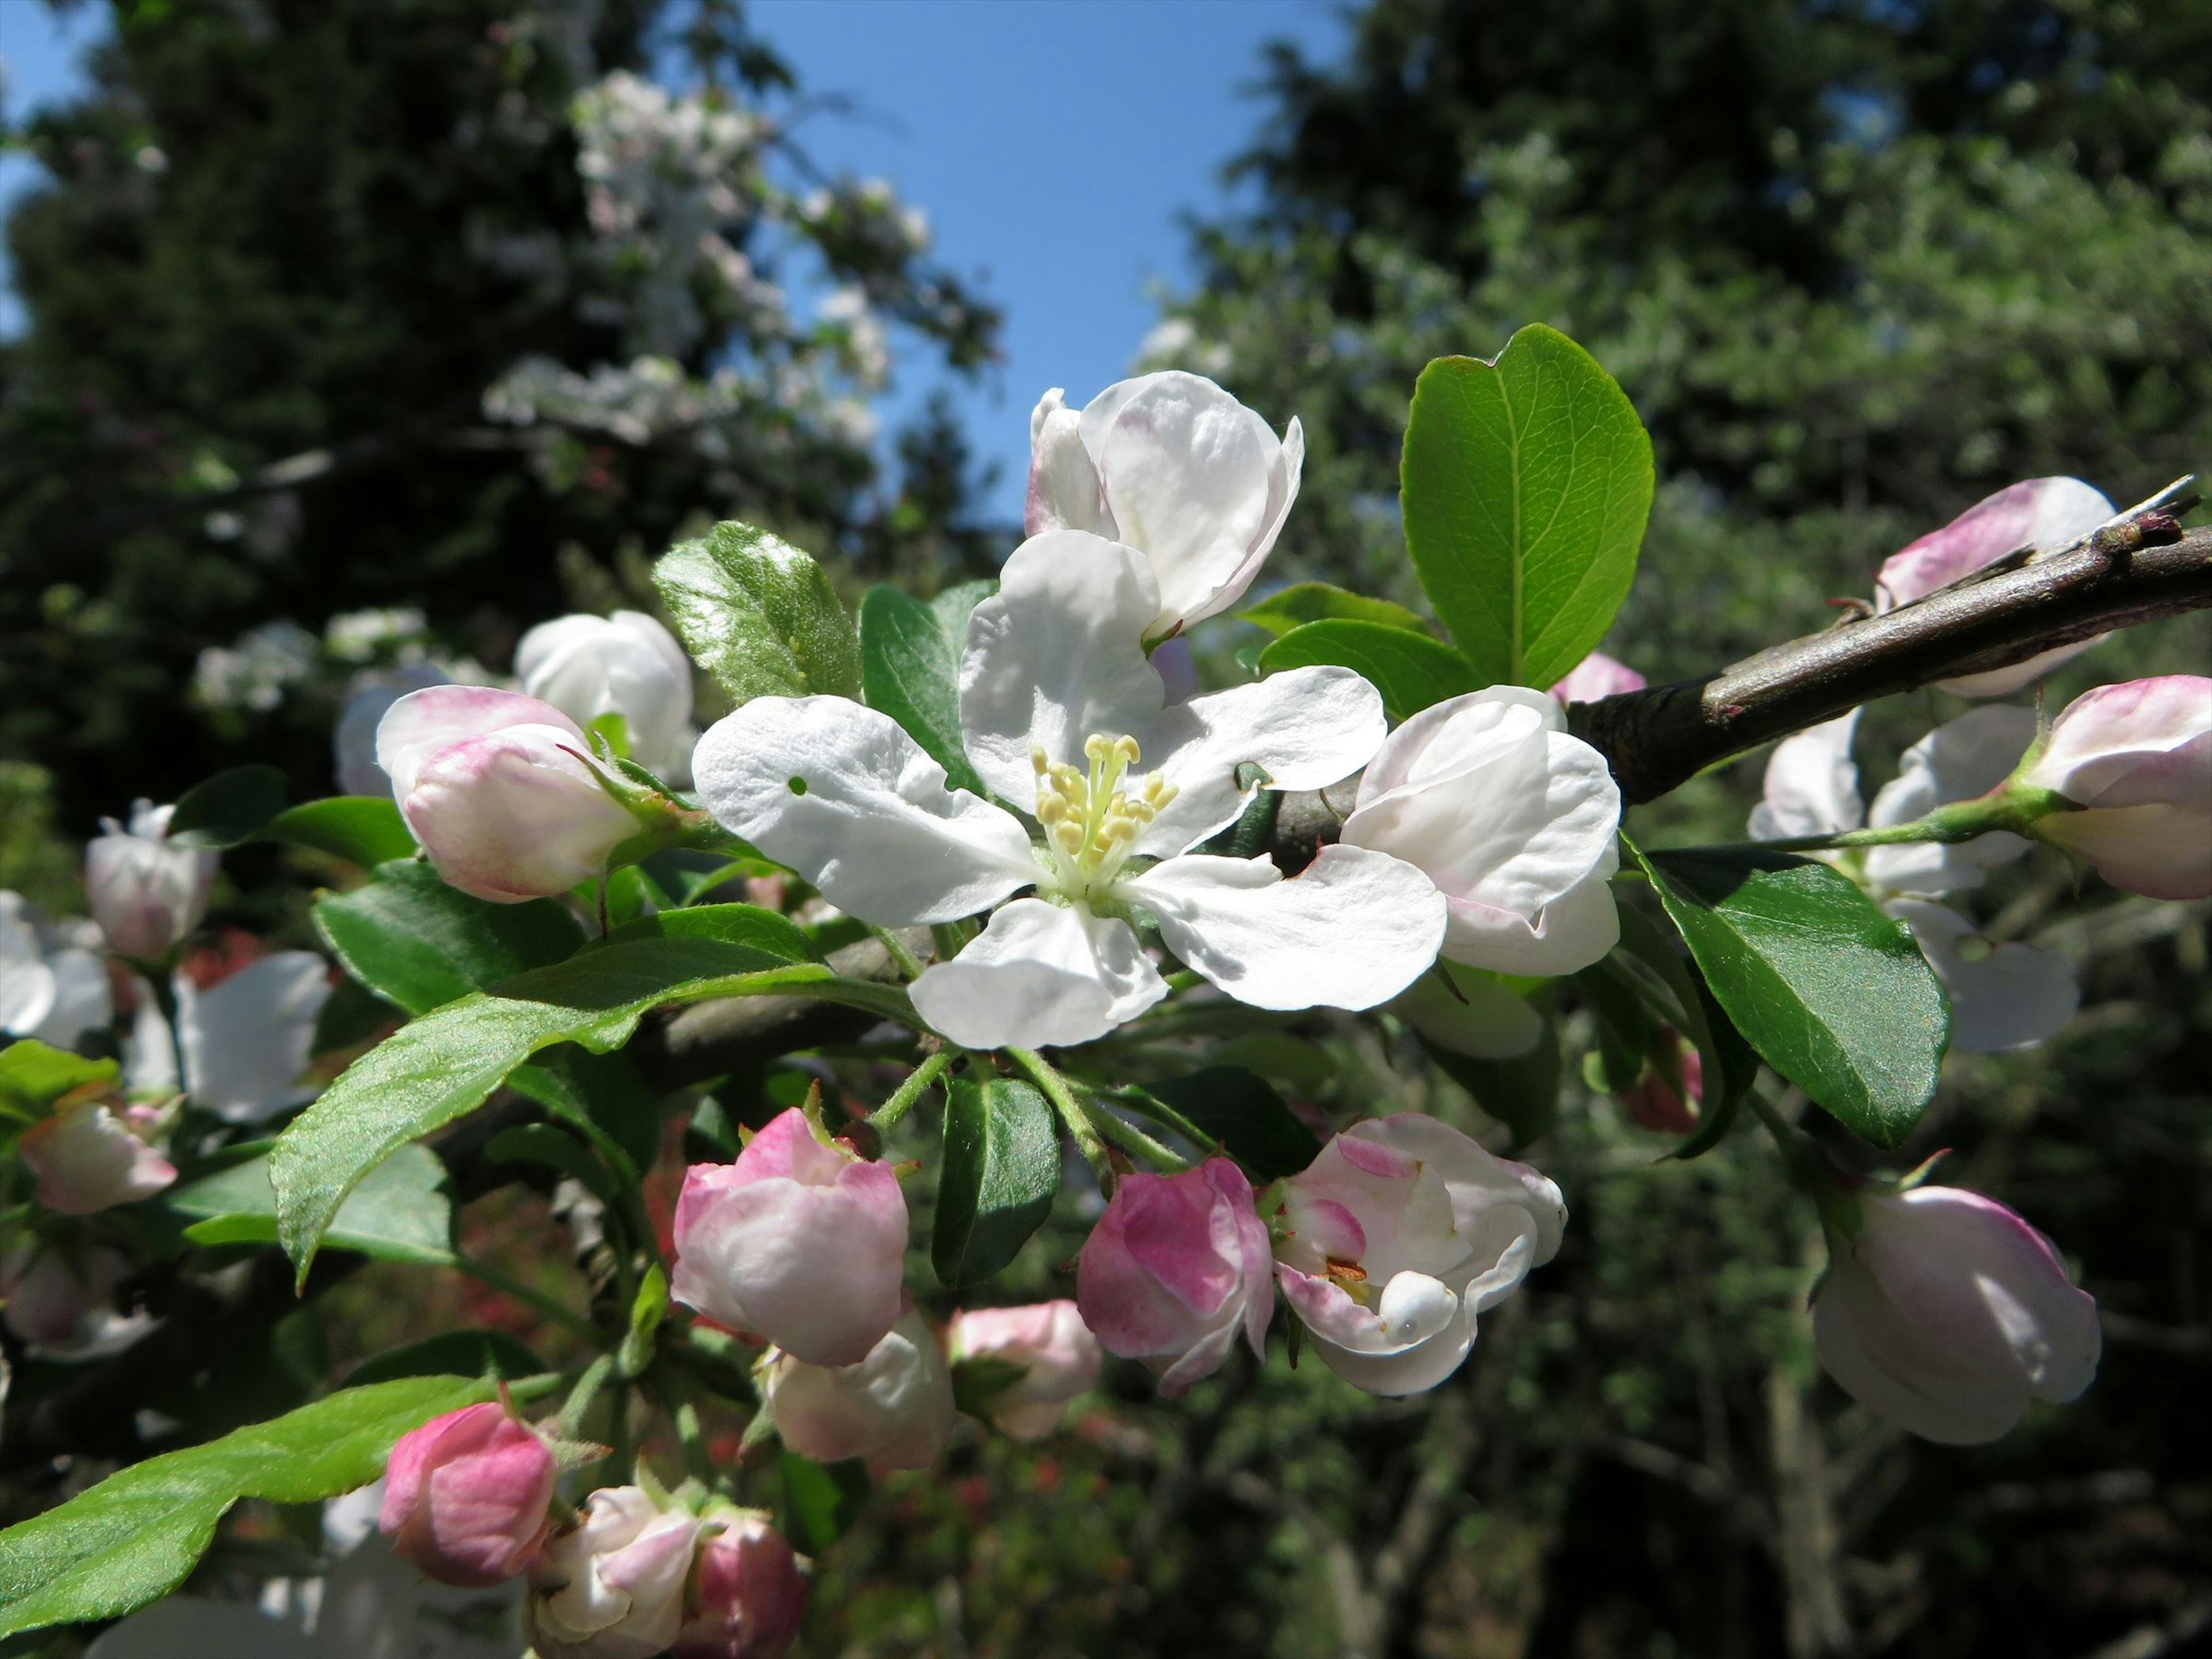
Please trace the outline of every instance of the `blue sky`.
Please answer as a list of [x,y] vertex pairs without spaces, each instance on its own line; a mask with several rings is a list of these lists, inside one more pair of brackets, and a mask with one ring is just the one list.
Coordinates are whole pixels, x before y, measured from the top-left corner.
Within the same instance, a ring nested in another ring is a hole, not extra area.
[[[1218,179],[1219,166],[1249,143],[1263,112],[1243,90],[1256,78],[1264,41],[1291,38],[1313,55],[1333,56],[1346,35],[1335,0],[754,0],[754,26],[793,65],[805,90],[849,97],[859,113],[809,118],[799,137],[819,165],[886,179],[930,216],[939,256],[1006,308],[1006,361],[971,389],[954,390],[980,459],[998,460],[1002,476],[987,506],[996,519],[1018,517],[1030,406],[1047,386],[1062,385],[1078,403],[1122,374],[1156,313],[1151,293],[1188,277],[1182,215],[1217,211],[1231,200]],[[106,9],[86,5],[64,26],[35,0],[0,0],[0,53],[8,59],[12,114],[69,93],[77,85],[76,58]],[[905,349],[888,414],[894,422],[917,406],[938,379]],[[0,155],[0,203],[35,177],[34,163]],[[0,303],[0,328],[11,325],[12,307]]]

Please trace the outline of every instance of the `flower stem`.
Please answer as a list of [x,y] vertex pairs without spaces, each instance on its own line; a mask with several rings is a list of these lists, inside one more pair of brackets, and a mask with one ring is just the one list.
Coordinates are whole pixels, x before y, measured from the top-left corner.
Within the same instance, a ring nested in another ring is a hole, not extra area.
[[1103,1192],[1111,1196],[1115,1176],[1108,1152],[1093,1121],[1076,1097],[1066,1079],[1040,1054],[1031,1050],[1010,1047],[1002,1050],[1040,1089],[1053,1105],[1086,1162],[1091,1166]]
[[933,924],[931,929],[936,957],[940,963],[949,961],[958,955],[970,937],[967,923],[957,922]]
[[960,1056],[963,1051],[948,1047],[926,1057],[866,1121],[877,1129],[887,1129],[900,1120],[931,1086]]
[[2034,822],[2052,813],[2079,810],[2079,805],[2052,791],[2011,787],[1974,799],[1950,804],[1905,823],[1817,835],[1685,849],[1703,852],[1801,852],[1920,843],[1958,844],[2000,830],[2025,835]]
[[1102,1109],[1088,1115],[1098,1131],[1123,1151],[1151,1165],[1154,1169],[1168,1172],[1180,1172],[1194,1166],[1187,1160],[1133,1126]]
[[906,978],[910,981],[918,977],[924,970],[924,964],[890,930],[872,924],[867,924],[869,932],[884,947]]
[[613,1355],[602,1353],[587,1366],[574,1384],[557,1419],[557,1432],[561,1439],[573,1441],[581,1438],[586,1418],[601,1389],[612,1374],[615,1362]]
[[554,1298],[487,1264],[457,1254],[452,1264],[463,1273],[523,1304],[595,1348],[602,1344],[600,1334],[584,1318]]

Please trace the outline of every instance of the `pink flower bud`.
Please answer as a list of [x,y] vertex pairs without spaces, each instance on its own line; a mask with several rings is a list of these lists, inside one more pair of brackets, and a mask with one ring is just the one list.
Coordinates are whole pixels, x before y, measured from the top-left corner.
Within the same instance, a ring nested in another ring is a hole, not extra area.
[[1671,1077],[1656,1058],[1647,1062],[1644,1070],[1631,1085],[1615,1096],[1631,1120],[1644,1128],[1662,1133],[1683,1135],[1694,1132],[1698,1121],[1698,1106],[1702,1103],[1702,1060],[1694,1046],[1683,1040],[1670,1026],[1662,1030],[1662,1042],[1674,1044],[1678,1066]]
[[640,823],[611,793],[580,728],[551,705],[513,693],[472,686],[441,685],[411,693],[392,704],[378,727],[377,763],[390,775],[403,817],[445,881],[459,890],[495,903],[561,894],[604,871],[612,849],[637,833]]
[[[1987,496],[1943,527],[1920,538],[1883,562],[1876,580],[1876,609],[1883,612],[1926,596],[2020,549],[2056,550],[2094,532],[2113,516],[2113,504],[2100,492],[2075,477],[2055,477],[2023,481]],[[2018,690],[2056,666],[2097,643],[2101,635],[2056,648],[2007,667],[1938,683],[1940,688],[1966,696],[1996,696]]]
[[35,1196],[40,1203],[63,1214],[84,1215],[148,1197],[170,1185],[177,1177],[176,1169],[102,1103],[83,1100],[64,1107],[24,1132],[17,1144],[23,1160],[40,1177]]
[[741,1515],[727,1520],[698,1546],[694,1593],[696,1609],[684,1625],[673,1648],[673,1659],[777,1659],[796,1638],[806,1603],[808,1586],[799,1560],[783,1535],[758,1516]]
[[2031,1399],[2064,1402],[2078,1397],[2093,1381],[2102,1345],[2095,1302],[2071,1285],[2051,1243],[2013,1211],[1987,1198],[1954,1188],[1923,1186],[1903,1192],[1861,1194],[1856,1200],[1861,1224],[1856,1238],[1831,1234],[1831,1265],[1814,1305],[1814,1343],[1822,1365],[1863,1407],[1911,1433],[1947,1444],[1971,1444],[1996,1439],[2019,1421]]
[[766,1408],[785,1444],[802,1455],[823,1463],[864,1458],[878,1471],[928,1468],[941,1455],[954,1424],[955,1410],[951,1375],[935,1336],[918,1312],[908,1310],[859,1364],[832,1367],[809,1364],[787,1352],[771,1354],[764,1368],[763,1388]]
[[135,804],[127,830],[113,819],[102,819],[104,834],[87,845],[85,880],[90,907],[111,950],[139,961],[158,962],[177,945],[204,916],[218,854],[171,846],[166,836],[173,806],[155,806],[143,799]]
[[488,1588],[520,1575],[535,1562],[547,1534],[556,1470],[554,1457],[538,1435],[500,1404],[484,1403],[447,1413],[399,1437],[388,1460],[380,1530],[392,1537],[394,1552],[434,1581],[465,1588]]
[[692,708],[691,665],[676,639],[653,617],[634,611],[617,611],[609,617],[577,613],[538,624],[521,636],[514,665],[526,693],[550,703],[581,725],[612,713],[624,717],[632,758],[662,774],[680,760],[694,733],[686,736]]
[[1477,1314],[1510,1294],[1532,1268],[1550,1260],[1559,1247],[1567,1213],[1556,1185],[1528,1167],[1497,1158],[1462,1133],[1425,1115],[1408,1113],[1359,1123],[1329,1140],[1310,1168],[1285,1182],[1277,1250],[1280,1285],[1326,1365],[1355,1386],[1381,1395],[1401,1395],[1434,1388],[1458,1368],[1473,1347]]
[[1102,1350],[1072,1301],[1062,1299],[1031,1305],[968,1310],[957,1315],[949,1335],[953,1361],[997,1360],[1021,1368],[1021,1376],[990,1398],[983,1408],[994,1425],[1013,1439],[1039,1439],[1060,1427],[1067,1402],[1095,1386],[1102,1363]]
[[908,1226],[906,1203],[892,1170],[816,1139],[804,1113],[795,1108],[782,1113],[754,1137],[732,1164],[695,1164],[687,1172],[675,1215],[673,1297],[735,1331],[757,1336],[815,1365],[845,1366],[864,1361],[899,1316]]
[[2054,723],[2044,747],[2020,781],[2026,787],[2051,790],[2088,810],[2054,812],[2035,821],[2031,832],[2047,842],[2079,854],[2116,886],[2153,897],[2186,900],[2212,896],[2212,678],[2172,675],[2097,688],[2072,702]]
[[1565,677],[1549,688],[1551,695],[1563,704],[1595,702],[1613,695],[1644,689],[1648,683],[1645,676],[1601,652],[1591,652]]
[[526,1628],[538,1659],[653,1659],[673,1644],[684,1623],[685,1589],[702,1522],[682,1510],[665,1510],[640,1487],[605,1488],[591,1494],[581,1523],[555,1535],[546,1545],[531,1576],[531,1592],[525,1607]]
[[1139,1360],[1158,1375],[1162,1395],[1177,1397],[1221,1364],[1242,1331],[1255,1355],[1264,1357],[1264,1338],[1273,1303],[1267,1231],[1255,1212],[1251,1184],[1234,1162],[1218,1157],[1175,1176],[1134,1174],[1124,1176],[1078,1258],[1078,1304],[1082,1319],[1108,1352]]

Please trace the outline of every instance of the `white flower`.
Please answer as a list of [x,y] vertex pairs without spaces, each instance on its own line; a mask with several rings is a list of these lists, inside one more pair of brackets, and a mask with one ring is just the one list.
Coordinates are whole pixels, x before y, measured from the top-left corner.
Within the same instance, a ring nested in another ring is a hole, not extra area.
[[1619,919],[1608,884],[1618,866],[1619,791],[1603,757],[1566,732],[1564,710],[1551,696],[1524,688],[1498,686],[1441,702],[1416,714],[1393,732],[1361,778],[1355,810],[1342,827],[1341,842],[1389,854],[1419,866],[1443,891],[1449,910],[1443,956],[1470,966],[1526,975],[1575,972],[1601,958],[1618,939]]
[[2038,1044],[2061,1030],[2079,1008],[2080,991],[2073,963],[2059,954],[2015,942],[1995,942],[1984,937],[1958,911],[1928,901],[1899,896],[1888,899],[1882,907],[1888,915],[1905,922],[1948,993],[1953,1016],[1950,1046],[1965,1052],[1995,1052]]
[[918,1312],[908,1308],[858,1364],[833,1367],[811,1364],[781,1350],[770,1350],[760,1370],[763,1403],[781,1437],[794,1452],[823,1463],[862,1457],[878,1472],[930,1468],[945,1450],[956,1416],[951,1375],[937,1338]]
[[580,612],[537,625],[522,636],[514,665],[524,693],[550,704],[584,727],[604,714],[619,714],[626,724],[631,758],[655,772],[667,772],[685,758],[679,749],[687,744],[692,703],[691,666],[682,647],[659,622],[641,611],[618,611],[607,618]]
[[1067,409],[1061,389],[1048,391],[1031,415],[1032,459],[1024,520],[1029,536],[1065,528],[1090,532],[1139,550],[1150,562],[1159,593],[1159,609],[1143,631],[1156,641],[1227,609],[1243,595],[1270,552],[1297,492],[1304,454],[1303,428],[1293,417],[1279,441],[1261,419],[1210,380],[1182,371],[1163,371],[1109,386],[1079,412]]
[[1860,711],[1855,708],[1844,715],[1796,733],[1780,743],[1770,757],[1765,775],[1762,801],[1752,810],[1748,828],[1754,840],[1773,840],[1838,834],[1862,827],[1864,810],[1850,750]]
[[[2030,708],[1993,703],[1975,709],[1935,729],[1903,753],[1899,776],[1877,793],[1868,820],[1873,828],[1885,828],[1911,823],[1944,805],[1983,796],[2007,780],[2036,734],[2036,716]],[[2030,843],[2021,836],[1997,830],[1960,844],[1910,843],[1867,848],[1865,866],[1869,880],[1879,890],[1932,896],[1979,885],[1986,870],[2026,854]]]
[[[32,1037],[58,1048],[73,1048],[87,1030],[107,1024],[112,1018],[112,1001],[106,966],[94,951],[71,940],[75,929],[40,929],[30,921],[24,901],[15,892],[0,889],[0,1033]],[[76,927],[91,932],[86,923]]]
[[182,973],[173,981],[181,1037],[180,1045],[142,981],[140,1008],[125,1052],[125,1079],[133,1095],[173,1094],[179,1087],[175,1051],[181,1045],[185,1071],[183,1087],[197,1104],[232,1123],[258,1124],[313,1097],[315,1089],[300,1081],[311,1057],[317,1018],[331,989],[327,963],[313,951],[272,952],[203,990]]
[[213,851],[179,848],[168,844],[167,832],[173,805],[155,806],[143,799],[135,803],[127,830],[112,819],[102,819],[103,835],[87,844],[84,877],[91,909],[112,950],[140,961],[158,961],[177,945],[204,916],[218,854]]
[[[917,1008],[937,1030],[968,1048],[1077,1043],[1098,1037],[1162,999],[1168,988],[1142,949],[1133,920],[1155,921],[1169,950],[1232,997],[1262,1008],[1372,1007],[1400,992],[1432,961],[1444,927],[1443,904],[1429,878],[1401,860],[1355,846],[1328,847],[1297,879],[1284,880],[1272,864],[1187,851],[1237,819],[1249,799],[1238,768],[1254,762],[1276,788],[1319,788],[1358,769],[1382,738],[1381,699],[1366,681],[1340,667],[1303,668],[1171,706],[1140,642],[1160,605],[1151,566],[1133,549],[1066,530],[1030,538],[1006,562],[1000,592],[972,614],[959,684],[966,755],[995,794],[1034,806],[1036,831],[1011,811],[945,784],[945,773],[890,717],[839,697],[757,698],[708,732],[694,761],[702,796],[718,820],[768,854],[799,871],[840,909],[880,927],[950,922],[1035,889],[997,910],[985,932],[956,958],[928,969],[911,988]],[[1133,769],[1146,757],[1158,769],[1140,780]]]
[[2075,700],[2054,722],[2044,749],[2020,781],[2027,788],[2052,790],[2085,810],[2049,813],[2034,822],[2036,836],[2085,858],[2116,886],[2153,897],[2186,900],[2212,896],[2212,678],[2170,675],[2098,688]]

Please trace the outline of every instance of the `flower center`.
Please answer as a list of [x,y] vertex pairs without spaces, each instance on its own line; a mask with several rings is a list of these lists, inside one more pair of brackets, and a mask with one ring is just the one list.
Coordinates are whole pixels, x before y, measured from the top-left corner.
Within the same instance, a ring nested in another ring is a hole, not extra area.
[[1134,738],[1093,734],[1086,741],[1087,775],[1067,764],[1050,763],[1042,747],[1032,750],[1032,763],[1037,777],[1036,816],[1042,827],[1058,890],[1070,900],[1086,902],[1104,897],[1143,830],[1178,793],[1157,771],[1138,781],[1127,775],[1141,754]]

